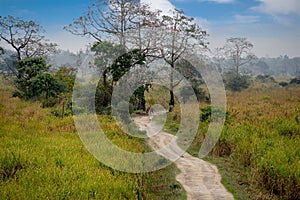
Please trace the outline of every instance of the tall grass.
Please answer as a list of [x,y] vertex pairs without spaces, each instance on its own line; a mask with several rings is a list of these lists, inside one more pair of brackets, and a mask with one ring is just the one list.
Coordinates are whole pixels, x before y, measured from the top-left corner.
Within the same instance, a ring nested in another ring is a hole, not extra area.
[[[275,87],[267,88],[256,87],[249,90],[238,93],[234,93],[228,92],[228,110],[230,114],[220,139],[212,155],[226,158],[230,162],[240,166],[242,170],[238,170],[238,174],[245,175],[245,181],[250,184],[251,189],[251,198],[256,199],[272,199],[276,198],[281,199],[300,199],[300,126],[298,118],[300,111],[300,87],[294,87],[284,88]],[[200,145],[203,138],[203,134],[199,134],[197,140]],[[220,161],[220,165],[224,167],[226,163]]]
[[[39,103],[26,102],[19,99],[11,97],[13,87],[8,85],[1,80],[0,87],[0,199],[181,199],[184,194],[183,190],[180,186],[175,189],[172,187],[177,185],[175,178],[177,172],[173,166],[153,173],[137,174],[132,174],[120,172],[110,168],[97,161],[84,147],[76,132],[72,117],[58,118],[52,115],[50,110],[42,109]],[[129,136],[120,130],[110,116],[99,116],[99,120],[107,135],[115,144],[125,149],[137,152],[143,152],[147,148],[144,142]],[[158,181],[159,179],[167,181]]]
[[[255,83],[252,88],[241,92],[227,92],[228,108],[228,114],[222,134],[216,146],[208,159],[217,164],[224,177],[224,184],[228,186],[235,195],[237,199],[280,199],[295,200],[300,199],[300,90],[299,86],[293,86],[282,88],[274,83]],[[205,136],[208,126],[208,122],[200,121],[198,134],[188,151],[193,155],[197,156]],[[165,131],[172,133],[177,133],[180,120],[180,108],[177,103],[173,113],[169,113],[165,127]],[[153,88],[147,97],[151,100],[158,96],[163,105],[167,107],[168,97],[168,93],[158,88]],[[204,102],[200,102],[199,108],[204,110],[210,105]]]

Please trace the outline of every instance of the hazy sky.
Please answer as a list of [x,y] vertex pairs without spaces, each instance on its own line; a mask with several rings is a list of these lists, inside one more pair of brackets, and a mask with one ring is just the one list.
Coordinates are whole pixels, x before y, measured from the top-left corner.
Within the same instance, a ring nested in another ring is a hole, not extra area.
[[[300,0],[141,0],[152,4],[153,8],[160,9],[166,12],[171,8],[176,7],[183,10],[187,15],[196,18],[196,20],[209,34],[208,41],[209,39],[211,49],[222,46],[228,37],[247,37],[255,46],[254,52],[259,56],[268,56],[273,57],[286,54],[291,57],[300,56]],[[72,35],[63,30],[63,26],[68,25],[73,19],[78,17],[83,14],[90,3],[90,0],[72,0],[68,1],[56,0],[0,0],[0,16],[12,15],[27,19],[32,19],[40,23],[47,30],[47,37],[58,44],[63,49],[69,49],[75,52],[81,49],[85,49],[85,45],[91,41],[91,40]]]

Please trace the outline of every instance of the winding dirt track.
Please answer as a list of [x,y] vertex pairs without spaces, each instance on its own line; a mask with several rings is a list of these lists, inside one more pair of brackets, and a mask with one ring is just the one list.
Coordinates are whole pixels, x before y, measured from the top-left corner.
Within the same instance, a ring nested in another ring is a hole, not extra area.
[[[156,151],[159,154],[171,160],[174,160],[176,165],[182,172],[176,176],[177,181],[179,181],[183,186],[187,193],[187,200],[234,200],[233,195],[227,191],[221,183],[221,177],[216,166],[202,160],[182,151],[176,144],[174,144],[171,151]],[[141,130],[146,130],[149,137],[149,145],[155,150],[163,147],[170,143],[173,140],[177,137],[162,131],[157,131],[157,134],[153,134],[153,129],[160,129],[151,124],[151,128],[149,129],[150,124],[150,120],[148,116],[143,116],[141,117],[134,118],[135,123],[138,125]],[[178,159],[172,159],[179,156],[176,155],[183,155]]]

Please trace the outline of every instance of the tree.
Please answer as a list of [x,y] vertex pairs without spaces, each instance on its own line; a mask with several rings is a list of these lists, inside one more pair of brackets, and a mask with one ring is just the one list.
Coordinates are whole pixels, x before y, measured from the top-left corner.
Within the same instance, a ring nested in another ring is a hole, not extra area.
[[[184,59],[181,59],[176,63],[175,68],[184,78],[188,80],[192,87],[196,96],[197,96],[198,101],[205,99],[205,91],[199,86],[205,83],[199,71],[197,71],[192,64],[188,61]],[[191,96],[187,94],[189,93],[186,89],[186,87],[183,87],[180,92],[181,96],[185,95],[187,96]],[[183,99],[184,101],[187,99]]]
[[[145,55],[138,49],[134,49],[118,57],[111,66],[106,69],[111,73],[112,77],[112,81],[113,85],[116,82],[123,76],[133,67],[137,65],[145,67]],[[134,93],[134,97],[136,98],[138,106],[137,107],[138,110],[146,110],[146,103],[144,93],[146,91],[148,91],[148,86],[150,86],[146,84],[138,88]]]
[[104,42],[97,42],[93,45],[91,49],[95,54],[97,56],[95,60],[95,64],[102,73],[103,77],[103,83],[104,87],[107,87],[107,77],[109,72],[113,71],[111,67],[112,65],[119,56],[125,54],[126,50],[124,46],[120,45],[114,45],[113,43],[106,41],[102,41]]
[[45,60],[42,58],[29,58],[22,60],[18,61],[16,68],[17,68],[18,72],[20,75],[20,79],[16,81],[28,81],[42,73],[44,73],[49,70],[50,66],[47,66]]
[[19,18],[11,16],[3,17],[0,16],[0,40],[4,41],[8,44],[15,50],[17,59],[18,60],[35,57],[44,57],[49,53],[55,51],[57,45],[53,43],[48,43],[44,36],[42,34],[44,31],[41,25],[31,20],[29,21],[25,21]]
[[228,56],[228,58],[232,60],[235,70],[236,73],[238,76],[240,67],[251,62],[252,60],[256,58],[256,57],[251,51],[253,48],[253,44],[245,38],[237,37],[235,37],[227,39],[225,46],[223,47],[226,55]]
[[55,95],[59,98],[58,102],[61,106],[61,112],[57,111],[53,111],[56,116],[60,116],[63,117],[72,113],[72,97],[73,89],[75,81],[76,69],[71,67],[60,66],[58,70],[54,75],[55,80],[59,83],[60,87],[57,91],[61,91],[63,93]]
[[[175,64],[183,55],[199,50],[205,49],[206,47],[205,39],[206,35],[206,31],[204,31],[195,23],[193,18],[189,18],[185,16],[183,11],[177,10],[175,9],[171,16],[163,16],[160,25],[163,29],[162,38],[160,46],[160,51],[162,57],[169,66],[173,69],[175,68]],[[174,95],[173,91],[174,87],[173,73],[171,71],[170,78],[170,92],[169,111],[173,111],[172,110],[175,104]]]
[[[74,20],[74,22],[65,27],[65,29],[75,35],[84,36],[89,36],[97,40],[93,48],[95,52],[104,47],[106,52],[109,45],[105,44],[101,47],[100,43],[107,42],[112,43],[115,45],[121,45],[117,48],[125,48],[126,50],[135,49],[139,49],[147,58],[152,57],[157,57],[156,53],[154,53],[157,49],[157,44],[153,40],[152,33],[156,31],[152,29],[159,26],[159,15],[162,11],[151,11],[148,4],[144,4],[138,1],[128,0],[93,0],[94,3],[88,7],[86,14]],[[111,49],[115,50],[115,47],[110,46]]]
[[[100,69],[103,76],[103,85],[98,85],[98,88],[102,88],[101,97],[96,99],[105,104],[111,99],[110,98],[111,88],[115,82],[135,65],[141,65],[146,66],[145,61],[153,48],[148,47],[152,40],[144,34],[141,30],[144,27],[152,27],[157,21],[158,12],[154,12],[150,11],[149,6],[136,1],[128,0],[114,0],[110,1],[102,0],[95,0],[93,4],[88,9],[87,14],[78,18],[70,25],[64,28],[73,34],[83,36],[89,36],[95,39],[97,42],[93,45],[92,50],[97,56],[95,63]],[[140,89],[134,96],[144,103],[139,102],[140,107],[145,107],[144,96],[140,94],[147,89]],[[109,36],[116,37],[118,42],[109,42]],[[112,81],[110,87],[107,82],[109,78]],[[146,37],[149,42],[144,42]],[[146,47],[143,43],[147,44]]]
[[65,91],[65,87],[59,82],[50,74],[48,73],[42,73],[31,79],[29,85],[29,87],[30,95],[40,100],[42,100],[43,104],[43,107],[50,107],[54,105],[57,103],[56,98],[61,92]]
[[131,30],[136,30],[146,25],[154,23],[150,20],[155,16],[154,12],[151,12],[148,5],[139,3],[141,2],[130,0],[113,0],[109,1],[105,0],[94,0],[94,3],[90,6],[88,8],[87,14],[78,18],[71,24],[64,28],[75,35],[85,36],[89,36],[93,38],[98,42],[102,42],[104,38],[111,35],[116,36],[119,40],[118,44],[126,47],[125,33]]
[[34,98],[40,100],[44,100],[43,104],[44,106],[49,103],[48,101],[50,97],[55,97],[61,92],[65,89],[62,84],[61,84],[51,75],[47,72],[50,67],[51,66],[47,66],[45,60],[42,58],[29,58],[22,60],[18,61],[16,67],[20,76],[20,78],[16,80],[16,84],[19,91],[13,95],[27,99]]
[[229,71],[225,73],[224,74],[224,80],[226,88],[236,92],[241,91],[241,90],[249,88],[250,84],[250,77],[245,75],[236,74],[236,72],[234,71]]
[[72,93],[75,80],[76,70],[75,68],[62,66],[60,67],[59,67],[58,71],[54,74],[54,78],[60,82],[65,85],[66,91],[66,92],[70,94],[71,97],[71,93]]
[[[120,45],[114,45],[109,42],[104,41],[93,46],[92,50],[96,51],[97,58],[95,59],[95,63],[99,68],[99,69],[102,74],[102,83],[98,84],[96,95],[96,101],[100,107],[96,108],[99,113],[102,109],[106,112],[110,102],[112,93],[112,89],[115,85],[115,83],[133,67],[137,65],[144,66],[145,62],[145,55],[138,49],[134,49],[128,52]],[[145,102],[144,93],[147,89],[146,86],[142,86],[134,93],[135,101],[131,102],[137,102],[137,109],[145,110]]]
[[224,61],[225,60],[223,50],[223,48],[216,48],[214,52],[213,53],[214,56],[213,59],[217,66],[217,68],[222,75],[223,72],[222,61]]

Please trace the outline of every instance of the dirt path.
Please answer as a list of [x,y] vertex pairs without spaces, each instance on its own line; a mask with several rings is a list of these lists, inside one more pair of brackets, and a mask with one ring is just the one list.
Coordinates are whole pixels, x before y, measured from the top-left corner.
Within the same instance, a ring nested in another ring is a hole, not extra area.
[[[177,175],[176,179],[182,184],[187,193],[187,200],[232,200],[234,199],[231,193],[228,192],[221,183],[221,177],[218,171],[216,166],[202,160],[182,151],[175,143],[172,147],[172,151],[156,152],[170,160],[174,160],[176,165],[181,171],[181,173]],[[134,119],[135,123],[139,126],[141,130],[146,130],[149,137],[150,138],[149,143],[152,148],[156,150],[164,146],[176,138],[176,137],[165,132],[159,130],[159,127],[155,127],[152,123],[150,127],[150,119],[146,116],[138,117]],[[182,155],[178,160],[174,159],[179,153]],[[153,129],[156,129],[157,134],[153,133]]]

